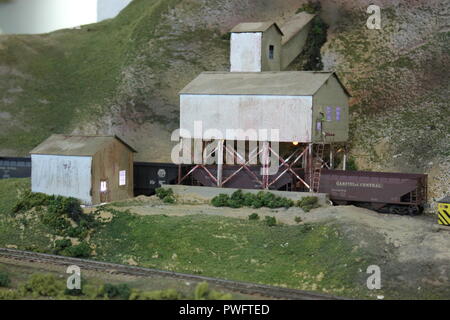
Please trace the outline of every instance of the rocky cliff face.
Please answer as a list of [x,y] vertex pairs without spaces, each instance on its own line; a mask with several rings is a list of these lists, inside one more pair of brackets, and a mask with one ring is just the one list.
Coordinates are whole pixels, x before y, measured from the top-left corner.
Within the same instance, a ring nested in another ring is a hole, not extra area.
[[[116,133],[139,149],[138,159],[145,161],[170,161],[170,135],[178,125],[178,91],[199,73],[208,70],[228,70],[229,48],[227,33],[235,24],[244,21],[274,20],[281,23],[306,2],[297,0],[168,0],[135,0],[116,19],[84,27],[80,30],[63,30],[48,35],[30,36],[0,36],[0,155],[22,155],[52,133]],[[378,1],[382,9],[382,30],[369,30],[366,26],[368,1],[323,0],[320,15],[329,26],[326,42],[320,51],[324,70],[335,70],[353,95],[351,153],[360,169],[429,173],[431,199],[438,198],[450,192],[450,107],[448,103],[449,29],[449,6],[447,1],[428,0]]]

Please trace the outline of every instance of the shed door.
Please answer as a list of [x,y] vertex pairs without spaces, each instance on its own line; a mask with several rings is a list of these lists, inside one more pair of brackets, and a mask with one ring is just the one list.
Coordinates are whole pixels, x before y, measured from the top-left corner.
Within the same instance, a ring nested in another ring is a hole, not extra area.
[[109,188],[108,181],[106,180],[101,180],[100,183],[100,202],[103,203],[109,202]]

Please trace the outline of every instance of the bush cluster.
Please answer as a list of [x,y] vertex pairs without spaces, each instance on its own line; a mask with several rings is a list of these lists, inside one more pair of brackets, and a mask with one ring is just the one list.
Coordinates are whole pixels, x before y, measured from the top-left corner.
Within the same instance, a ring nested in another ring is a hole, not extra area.
[[276,219],[275,217],[269,216],[265,216],[265,220],[264,221],[267,226],[271,227],[276,225],[277,224]]
[[250,214],[248,218],[250,219],[248,220],[259,220],[259,215],[257,213],[254,213]]
[[304,210],[302,211],[308,212],[312,209],[316,208],[320,206],[318,203],[318,198],[313,196],[309,196],[303,198],[297,202],[297,206],[298,206]]
[[88,243],[84,242],[81,242],[81,243],[77,245],[73,245],[67,248],[61,252],[62,255],[79,258],[88,258],[91,254],[91,249]]
[[110,283],[106,283],[100,288],[99,292],[99,296],[101,296],[109,298],[118,298],[122,300],[128,300],[131,294],[131,290],[129,286],[126,284],[121,284],[115,285]]
[[183,299],[183,297],[177,290],[173,289],[168,289],[164,290],[146,291],[132,290],[129,300],[178,300]]
[[30,295],[36,298],[47,297],[62,299],[72,299],[76,297],[86,297],[90,299],[110,299],[133,300],[177,300],[184,299],[209,300],[219,300],[232,299],[231,294],[215,291],[209,289],[208,283],[204,282],[199,283],[193,292],[187,296],[174,289],[159,290],[151,291],[144,291],[129,287],[128,283],[116,284],[106,283],[99,286],[82,281],[82,285],[81,289],[67,289],[64,279],[58,279],[54,274],[32,274],[25,283],[21,283],[17,289],[0,289],[0,300],[7,299],[17,299],[29,297]]
[[89,257],[91,252],[89,245],[83,241],[91,231],[95,230],[101,223],[96,219],[96,214],[83,214],[81,203],[78,199],[59,196],[51,196],[40,193],[34,193],[27,191],[16,204],[13,211],[16,213],[27,211],[32,209],[36,209],[40,222],[44,225],[49,228],[51,233],[58,236],[76,238],[82,242],[78,245],[73,246],[69,239],[56,240],[54,244],[53,253],[76,257]]
[[40,296],[49,297],[55,297],[61,294],[64,290],[64,284],[56,279],[56,277],[50,274],[33,274],[26,283],[22,285],[19,289],[22,296],[27,296],[29,293],[36,297]]
[[197,284],[197,285],[194,292],[194,299],[197,300],[228,300],[232,299],[232,295],[228,293],[219,292],[214,290],[210,290],[209,285],[207,282],[201,282]]
[[0,287],[7,287],[10,285],[10,281],[11,282],[8,274],[4,272],[0,272]]
[[176,200],[174,196],[173,190],[169,188],[157,188],[155,191],[158,198],[160,198],[164,203],[168,203],[172,204],[176,202]]
[[211,202],[212,205],[218,207],[228,207],[235,208],[248,207],[259,208],[263,207],[274,208],[279,208],[283,207],[288,208],[294,206],[294,201],[286,198],[277,196],[274,194],[269,192],[261,191],[256,194],[250,193],[245,193],[241,190],[237,190],[229,196],[225,194],[220,194],[212,199]]

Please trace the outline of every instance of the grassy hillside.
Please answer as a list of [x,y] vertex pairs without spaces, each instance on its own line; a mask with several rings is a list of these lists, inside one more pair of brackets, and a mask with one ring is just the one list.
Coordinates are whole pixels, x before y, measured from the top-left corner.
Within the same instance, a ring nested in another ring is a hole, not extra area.
[[[38,36],[0,36],[0,155],[23,155],[52,133],[114,133],[120,135],[139,150],[138,161],[170,161],[170,134],[178,125],[178,91],[203,70],[227,70],[229,42],[225,34],[238,22],[275,20],[281,23],[307,1],[292,0],[251,0],[244,3],[236,0],[134,0],[117,18],[83,27],[79,30],[63,30]],[[443,0],[379,1],[382,8],[382,30],[368,30],[365,25],[369,1],[339,0],[334,2],[322,1],[321,16],[329,26],[327,40],[321,51],[324,70],[336,70],[352,94],[351,140],[352,154],[361,169],[427,172],[430,176],[430,198],[438,198],[449,192],[450,146],[448,91],[449,41],[449,4]]]
[[[192,211],[198,210],[198,214],[180,215],[173,212],[183,209],[176,204],[165,204],[160,199],[156,206],[144,204],[149,213],[156,208],[163,208],[168,214],[139,215],[124,209],[130,202],[96,208],[94,212],[77,216],[74,209],[65,198],[44,204],[39,200],[52,198],[36,194],[31,197],[23,191],[29,188],[29,179],[0,180],[0,204],[9,203],[0,207],[0,247],[6,247],[92,259],[237,280],[329,293],[342,296],[375,299],[378,294],[388,298],[431,298],[444,299],[449,297],[447,251],[435,249],[446,245],[446,235],[433,232],[423,233],[419,221],[412,233],[419,233],[420,245],[413,245],[408,249],[407,244],[393,239],[389,229],[399,229],[398,234],[408,234],[405,220],[400,228],[396,221],[380,221],[384,215],[358,213],[357,222],[367,219],[380,222],[370,226],[337,217],[319,220],[314,219],[327,216],[326,210],[318,209],[304,214],[302,223],[292,224],[281,224],[284,209],[271,212],[277,220],[277,225],[269,226],[263,219],[257,220],[242,218],[232,208],[228,217],[217,214],[206,213],[204,206],[190,205]],[[367,267],[374,264],[380,266],[383,271],[382,289],[375,292],[367,289]],[[248,215],[256,212],[263,218],[265,210],[248,208]],[[21,210],[12,210],[13,206]],[[398,251],[404,245],[404,251]]]
[[[101,207],[98,212],[103,222],[96,225],[85,240],[93,250],[91,258],[99,260],[127,264],[131,262],[142,266],[229,279],[255,282],[352,296],[371,295],[364,288],[364,274],[358,271],[359,264],[371,264],[376,258],[354,248],[351,242],[343,238],[335,227],[322,224],[290,226],[284,225],[268,226],[262,221],[253,221],[231,218],[196,215],[181,217],[171,217],[163,215],[147,216],[140,216],[106,207]],[[41,252],[54,253],[55,247],[60,239],[75,239],[61,233],[61,228],[55,229],[49,221],[42,219],[42,215],[50,216],[42,210],[46,206],[36,206],[30,211],[13,213],[12,207],[20,201],[30,203],[25,197],[19,197],[20,191],[26,191],[29,179],[17,179],[15,180],[0,180],[0,204],[8,200],[8,205],[1,206],[0,216],[0,247],[10,247]]]

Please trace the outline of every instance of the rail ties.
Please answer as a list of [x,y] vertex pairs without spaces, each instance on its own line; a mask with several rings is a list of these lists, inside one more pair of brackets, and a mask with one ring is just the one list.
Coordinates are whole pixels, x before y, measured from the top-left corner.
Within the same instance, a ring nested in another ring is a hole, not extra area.
[[169,271],[117,264],[70,257],[59,256],[55,255],[10,249],[4,248],[0,248],[0,256],[20,260],[35,262],[47,263],[66,266],[71,265],[76,265],[82,268],[100,271],[111,272],[144,277],[158,276],[189,281],[206,281],[210,283],[235,292],[239,292],[245,294],[256,295],[272,298],[298,300],[341,300],[345,298],[293,289],[265,285],[214,278],[204,276],[187,274]]

